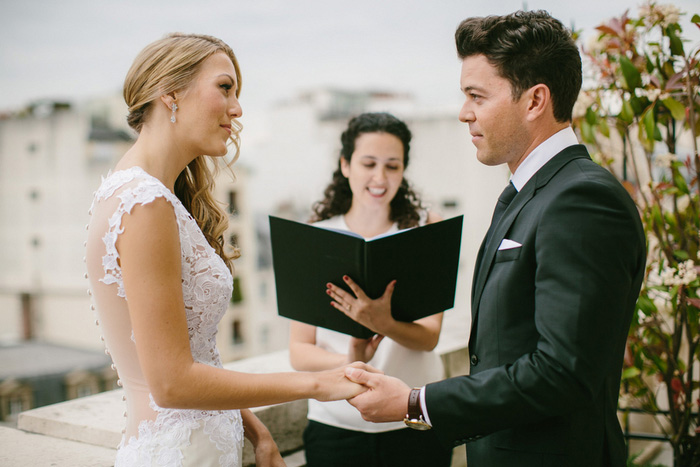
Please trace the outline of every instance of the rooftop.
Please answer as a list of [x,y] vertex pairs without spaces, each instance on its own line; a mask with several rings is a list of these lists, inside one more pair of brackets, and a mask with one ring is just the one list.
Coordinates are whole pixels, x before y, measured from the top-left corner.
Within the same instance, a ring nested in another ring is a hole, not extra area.
[[89,370],[102,368],[111,364],[110,358],[102,352],[92,351],[33,341],[25,341],[12,344],[0,344],[0,381],[12,378],[30,380],[34,378],[57,375],[62,375],[75,370]]

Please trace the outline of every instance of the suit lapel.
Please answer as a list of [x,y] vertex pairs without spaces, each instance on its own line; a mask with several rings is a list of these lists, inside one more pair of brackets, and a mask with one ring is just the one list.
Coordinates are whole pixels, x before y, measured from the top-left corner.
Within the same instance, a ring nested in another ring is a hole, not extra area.
[[532,177],[515,197],[504,213],[494,231],[490,242],[482,241],[475,267],[472,290],[472,331],[477,317],[480,300],[496,254],[498,247],[523,207],[534,198],[538,190],[544,186],[567,164],[576,159],[589,158],[588,153],[583,145],[576,145],[565,149],[552,158]]
[[534,186],[528,183],[515,197],[506,210],[494,230],[490,241],[482,243],[481,258],[475,271],[472,301],[472,314],[474,320],[487,277],[495,256],[497,250],[506,233],[522,208],[530,201],[534,194]]

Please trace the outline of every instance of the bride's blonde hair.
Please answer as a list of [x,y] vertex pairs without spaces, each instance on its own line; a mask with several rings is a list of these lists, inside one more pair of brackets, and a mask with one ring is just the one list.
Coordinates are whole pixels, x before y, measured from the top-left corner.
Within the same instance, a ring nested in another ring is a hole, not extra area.
[[[162,95],[186,89],[193,81],[205,59],[218,52],[225,52],[233,63],[237,81],[236,96],[239,96],[242,82],[239,65],[233,50],[221,40],[207,35],[173,33],[146,46],[135,59],[125,79],[123,93],[129,112],[126,122],[139,133],[152,108],[152,104]],[[218,160],[207,156],[199,156],[190,163],[177,178],[174,188],[177,196],[196,221],[209,243],[232,271],[232,260],[240,256],[239,249],[235,246],[228,252],[224,235],[228,225],[228,216],[213,196],[213,188],[215,177],[220,169]],[[229,157],[225,165],[229,170],[239,156],[241,123],[233,118],[230,142],[233,152],[233,157]]]

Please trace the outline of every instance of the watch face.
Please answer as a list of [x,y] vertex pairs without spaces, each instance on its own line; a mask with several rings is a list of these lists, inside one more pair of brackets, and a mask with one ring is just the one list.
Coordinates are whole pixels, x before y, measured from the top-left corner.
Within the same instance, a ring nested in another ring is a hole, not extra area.
[[431,429],[430,425],[424,421],[419,419],[404,419],[404,423],[409,427],[416,430],[423,431]]

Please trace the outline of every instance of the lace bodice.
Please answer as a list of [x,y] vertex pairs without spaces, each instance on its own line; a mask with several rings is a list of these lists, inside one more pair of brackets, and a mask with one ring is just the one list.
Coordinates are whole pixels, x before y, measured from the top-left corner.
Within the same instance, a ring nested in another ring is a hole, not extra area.
[[[159,408],[153,400],[140,367],[129,316],[128,295],[122,280],[117,240],[124,231],[121,219],[138,205],[146,205],[161,197],[172,204],[179,232],[182,275],[182,286],[191,352],[195,362],[222,367],[216,344],[217,326],[228,306],[233,287],[232,275],[223,261],[210,246],[197,224],[176,196],[159,181],[137,166],[108,175],[95,194],[91,209],[86,258],[91,291],[107,349],[114,362],[126,394],[127,410],[127,428],[118,452],[117,465],[181,465],[188,449],[197,448],[216,453],[220,465],[240,466],[243,432],[239,411],[208,411]],[[207,446],[192,446],[195,440],[206,440]]]

